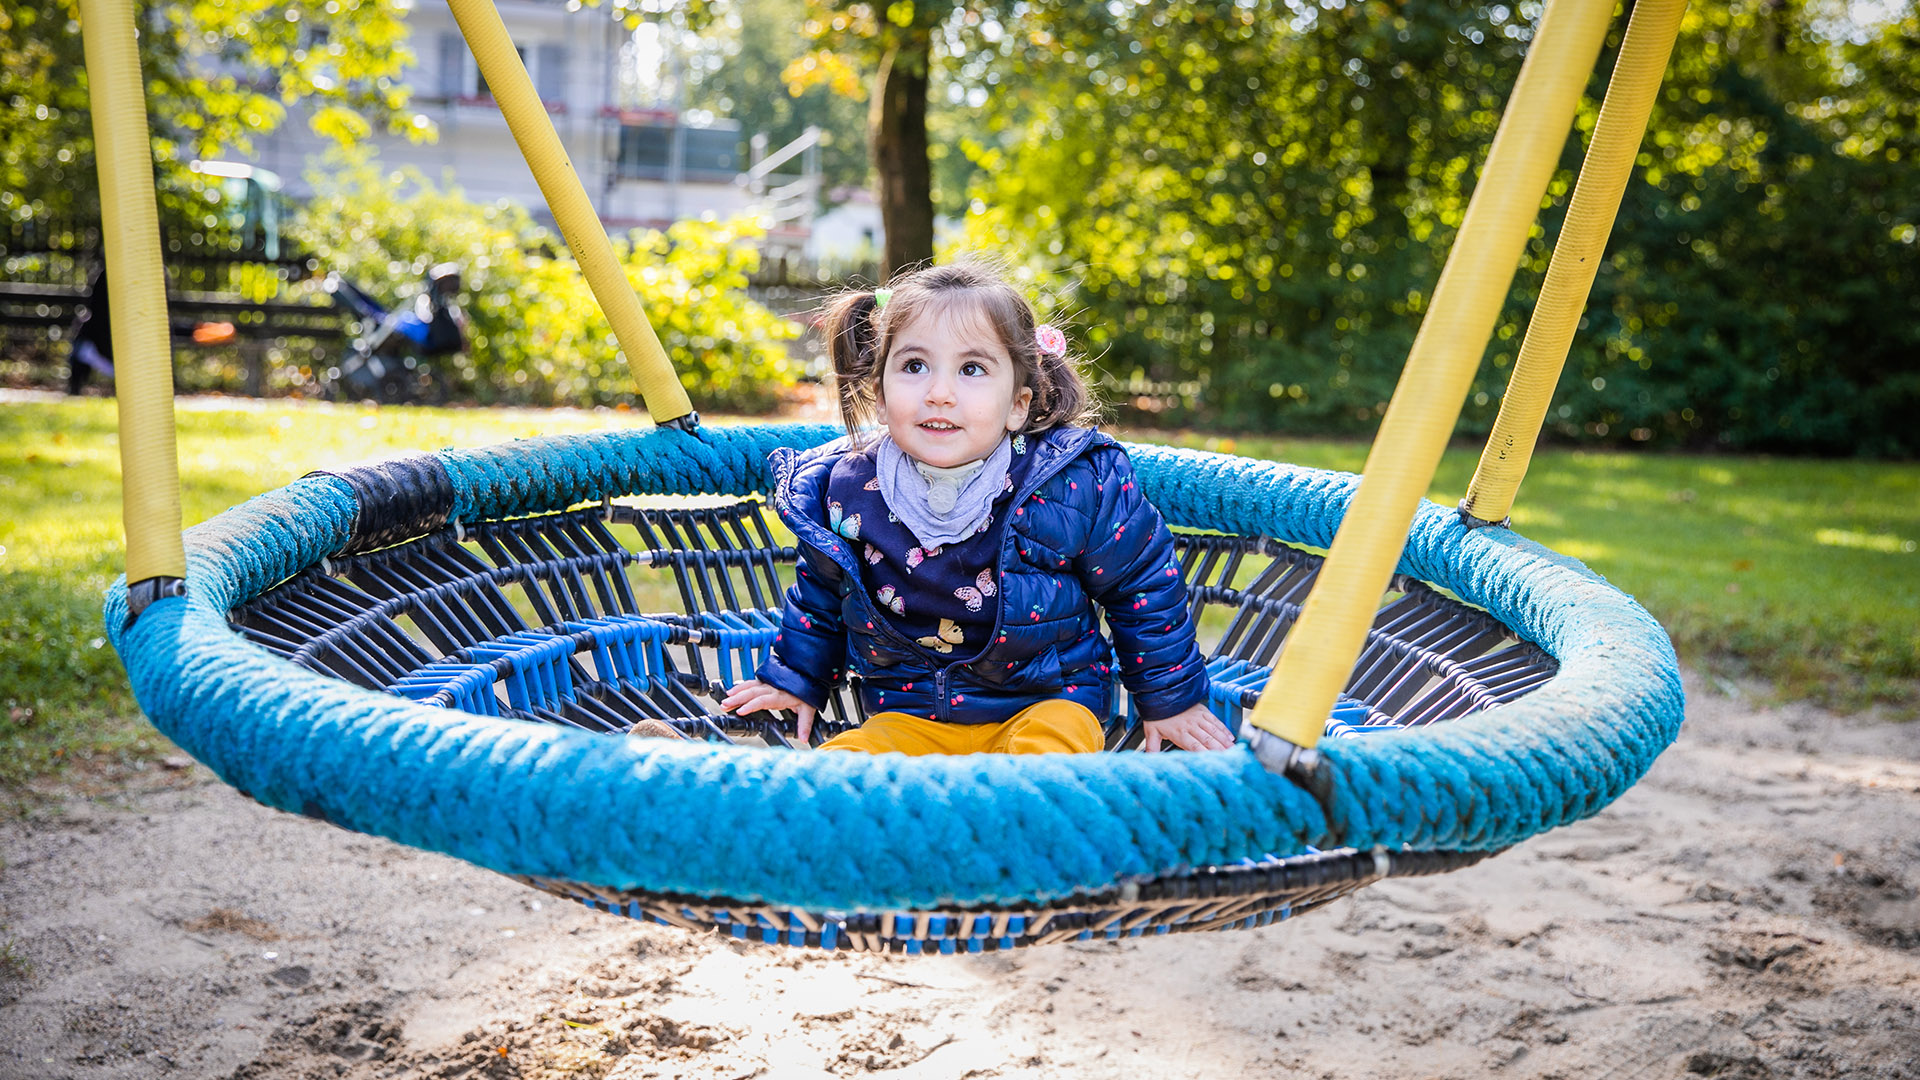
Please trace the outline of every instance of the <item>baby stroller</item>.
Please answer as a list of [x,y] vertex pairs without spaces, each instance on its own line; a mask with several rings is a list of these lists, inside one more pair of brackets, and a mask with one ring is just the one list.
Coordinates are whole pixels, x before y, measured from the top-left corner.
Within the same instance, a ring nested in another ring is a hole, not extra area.
[[467,347],[466,317],[457,300],[462,285],[460,264],[448,262],[435,265],[427,271],[427,285],[410,306],[392,311],[336,272],[329,274],[324,285],[337,304],[358,315],[370,328],[356,339],[329,383],[332,396],[389,403],[418,402],[434,384],[430,361],[459,354]]

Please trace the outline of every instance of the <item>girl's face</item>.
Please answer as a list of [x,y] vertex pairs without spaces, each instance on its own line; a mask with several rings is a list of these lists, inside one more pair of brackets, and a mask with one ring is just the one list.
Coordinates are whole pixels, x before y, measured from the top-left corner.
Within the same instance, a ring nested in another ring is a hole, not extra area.
[[970,305],[953,305],[929,312],[896,332],[882,373],[878,402],[880,417],[895,442],[910,458],[943,469],[984,459],[1008,433],[1021,430],[1027,422],[1033,390],[1025,386],[1003,342],[982,313]]

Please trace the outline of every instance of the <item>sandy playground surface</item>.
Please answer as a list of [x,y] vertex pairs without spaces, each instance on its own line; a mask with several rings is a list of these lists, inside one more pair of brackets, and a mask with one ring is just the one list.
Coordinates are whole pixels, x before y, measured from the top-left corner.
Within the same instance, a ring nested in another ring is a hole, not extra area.
[[0,1078],[661,1078],[1316,1077],[1763,1078],[1920,1076],[1920,724],[1832,716],[1804,706],[1760,710],[1694,683],[1684,735],[1642,784],[1602,815],[1445,878],[1385,883],[1296,921],[1257,931],[936,959],[853,957],[735,944],[596,914],[440,856],[420,853],[250,804],[197,768],[163,770],[94,798],[75,797],[0,834],[0,920],[16,961],[0,969]]

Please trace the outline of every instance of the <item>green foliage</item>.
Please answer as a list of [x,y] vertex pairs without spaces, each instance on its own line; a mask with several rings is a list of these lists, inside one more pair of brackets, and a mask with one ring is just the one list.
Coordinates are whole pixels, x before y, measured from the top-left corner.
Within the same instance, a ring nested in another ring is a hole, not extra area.
[[[384,173],[370,161],[342,158],[315,180],[315,194],[289,231],[302,247],[378,296],[408,296],[418,291],[425,268],[448,259],[463,264],[471,347],[449,373],[449,394],[483,403],[586,404],[632,401],[632,377],[574,260],[560,251],[560,240],[514,204],[472,204],[456,188],[438,188],[414,171]],[[800,374],[782,342],[797,335],[794,327],[747,297],[743,289],[758,260],[756,227],[744,222],[713,223],[682,221],[663,233],[635,230],[615,246],[684,385],[702,407],[747,410],[767,408]]]
[[[421,137],[406,110],[407,94],[399,79],[412,57],[405,47],[405,27],[397,0],[344,0],[335,3],[290,5],[277,0],[137,3],[138,45],[162,198],[163,221],[190,228],[197,221],[200,186],[186,166],[194,158],[250,153],[253,137],[279,127],[292,103],[304,101],[313,107],[315,130],[348,141],[374,126]],[[98,198],[78,0],[10,0],[0,11],[0,213],[12,218],[91,216]]]
[[[1185,0],[1142,6],[1031,0],[958,37],[956,78],[987,89],[983,133],[967,149],[981,166],[969,228],[972,243],[1020,253],[1078,286],[1089,340],[1117,380],[1187,388],[1153,403],[1166,421],[1199,420],[1252,430],[1371,431],[1385,408],[1517,72],[1539,8],[1434,0],[1315,6]],[[1913,93],[1920,47],[1914,16],[1850,45],[1818,4],[1745,1],[1693,9],[1676,50],[1677,59],[1582,335],[1576,338],[1552,430],[1574,438],[1904,455],[1920,451],[1909,416],[1920,402],[1920,244]],[[1462,420],[1465,431],[1484,431],[1496,410],[1579,158],[1573,142],[1549,193],[1561,203],[1537,231]]]
[[1860,45],[1836,38],[1817,4],[1742,4],[1693,9],[1643,154],[1644,182],[1632,186],[1607,268],[1597,283],[1585,349],[1572,362],[1559,399],[1569,411],[1559,430],[1755,449],[1911,456],[1920,452],[1920,321],[1911,298],[1920,295],[1920,175],[1911,163],[1920,146],[1912,120],[1920,87],[1920,17],[1912,12]]
[[34,973],[34,966],[5,924],[0,924],[0,986],[9,980],[24,981],[31,978]]
[[724,12],[709,33],[724,57],[715,69],[700,76],[692,87],[692,103],[740,121],[745,131],[766,133],[772,151],[800,136],[809,125],[822,128],[821,167],[826,188],[867,186],[869,174],[866,87],[856,82],[846,94],[824,85],[790,86],[782,74],[806,55],[806,41],[796,34],[805,17],[805,0],[726,0]]
[[1046,264],[1070,266],[1087,305],[1087,337],[1113,375],[1198,384],[1199,394],[1176,405],[1173,420],[1205,403],[1207,417],[1238,427],[1369,431],[1386,401],[1452,234],[1465,211],[1465,185],[1494,130],[1529,30],[1520,15],[1430,0],[1403,5],[1365,4],[1299,12],[1193,3],[1110,9],[1049,4],[980,48],[965,70],[1000,77],[987,105],[995,139],[976,148],[983,168],[981,210],[968,222],[978,242],[1030,252]]

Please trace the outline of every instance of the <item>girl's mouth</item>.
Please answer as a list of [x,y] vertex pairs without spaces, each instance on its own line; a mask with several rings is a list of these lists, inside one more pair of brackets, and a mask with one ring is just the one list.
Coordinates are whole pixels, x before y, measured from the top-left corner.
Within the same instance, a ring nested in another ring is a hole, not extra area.
[[948,421],[942,420],[931,420],[922,422],[918,427],[933,432],[947,432],[960,430],[959,426]]

